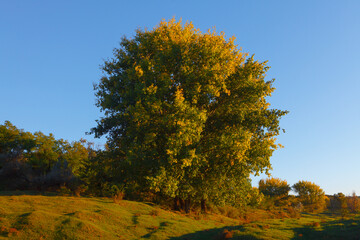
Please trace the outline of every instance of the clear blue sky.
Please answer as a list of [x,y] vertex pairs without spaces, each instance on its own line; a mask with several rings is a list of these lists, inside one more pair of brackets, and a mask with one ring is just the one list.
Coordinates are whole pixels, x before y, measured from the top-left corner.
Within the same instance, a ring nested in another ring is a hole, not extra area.
[[[136,28],[154,28],[161,19],[180,18],[194,22],[195,26],[204,31],[214,26],[220,31],[237,38],[237,43],[245,52],[254,53],[257,60],[269,60],[270,69],[267,79],[276,78],[275,85],[277,89],[269,100],[274,108],[291,111],[281,122],[281,126],[287,130],[277,140],[286,147],[277,151],[272,158],[273,168],[272,175],[287,180],[291,185],[302,179],[316,182],[329,194],[340,192],[348,194],[355,190],[360,195],[360,99],[360,1],[267,1],[146,1],[33,1],[1,0],[0,5],[0,123],[9,120],[18,127],[33,132],[39,130],[71,141],[83,138],[102,144],[106,139],[95,140],[90,136],[85,136],[85,132],[95,125],[95,121],[102,115],[94,105],[95,99],[92,85],[97,82],[102,74],[99,67],[105,59],[111,57],[113,48],[117,47],[122,36],[132,37]],[[255,185],[260,178],[254,178]]]

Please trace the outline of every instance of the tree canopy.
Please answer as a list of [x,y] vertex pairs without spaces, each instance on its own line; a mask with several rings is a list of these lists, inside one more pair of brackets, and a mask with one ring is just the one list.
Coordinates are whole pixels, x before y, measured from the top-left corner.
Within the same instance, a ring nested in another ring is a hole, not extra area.
[[291,189],[290,185],[288,184],[286,180],[282,180],[278,178],[269,178],[265,180],[263,179],[262,178],[259,182],[259,191],[265,195],[268,196],[272,197],[276,196],[279,197],[288,196],[288,194]]
[[306,206],[309,206],[309,210],[315,210],[322,209],[326,206],[326,202],[327,198],[324,191],[319,186],[314,183],[307,181],[301,180],[292,186],[292,189],[297,193],[299,197],[301,202]]
[[85,140],[75,141],[71,143],[62,139],[56,140],[52,134],[46,135],[39,131],[33,134],[18,128],[8,121],[5,121],[4,125],[0,125],[0,188],[9,189],[14,189],[44,187],[47,185],[58,185],[74,179],[78,179],[84,173],[88,159],[88,151]]
[[163,21],[152,30],[137,30],[133,38],[122,38],[119,48],[114,49],[114,57],[106,61],[102,67],[104,75],[95,86],[97,105],[104,114],[92,131],[97,138],[105,134],[108,139],[108,147],[116,152],[119,170],[126,182],[132,181],[168,196],[186,199],[215,199],[222,200],[226,194],[241,189],[251,173],[257,173],[271,169],[270,158],[273,152],[278,147],[275,137],[280,133],[279,120],[287,111],[271,109],[267,99],[274,90],[273,80],[265,81],[265,73],[269,68],[265,62],[259,62],[241,51],[235,43],[235,38],[226,38],[225,34],[210,30],[204,33],[191,24],[173,20]]

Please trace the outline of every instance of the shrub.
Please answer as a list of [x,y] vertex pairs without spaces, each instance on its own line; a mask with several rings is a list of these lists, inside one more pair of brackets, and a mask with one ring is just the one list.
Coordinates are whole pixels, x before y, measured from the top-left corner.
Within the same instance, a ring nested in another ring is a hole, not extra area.
[[238,209],[234,208],[229,208],[227,213],[227,217],[231,218],[236,219],[240,218],[242,214],[241,213]]
[[75,196],[78,197],[80,197],[82,193],[86,192],[88,188],[89,187],[83,184],[82,185],[76,186],[73,191]]
[[248,201],[247,201],[249,206],[256,207],[260,205],[264,199],[264,197],[263,193],[260,192],[258,188],[254,187],[248,193]]
[[58,191],[59,191],[59,195],[66,196],[72,195],[71,194],[72,192],[70,188],[69,188],[64,184],[62,185],[61,185]]
[[225,228],[221,234],[219,239],[222,240],[231,239],[233,236],[233,231],[230,231],[226,229]]
[[320,223],[318,222],[311,222],[313,223],[309,223],[306,225],[316,228],[320,227]]
[[158,209],[154,209],[150,211],[149,214],[150,215],[156,217],[154,216],[159,216],[160,212]]
[[208,202],[207,204],[207,208],[208,212],[215,213],[215,214],[219,214],[219,207],[218,207],[214,204],[212,202]]
[[242,211],[240,209],[230,206],[220,206],[218,207],[217,208],[221,215],[225,216],[230,218],[237,219],[243,216],[244,215]]
[[291,206],[287,208],[287,211],[290,217],[292,218],[296,218],[300,217],[300,214],[303,208],[302,209],[302,204],[300,209],[300,207],[296,207],[295,205],[295,207]]
[[124,195],[124,193],[123,192],[119,192],[115,194],[112,198],[114,203],[118,203],[123,199]]
[[12,236],[20,234],[19,233],[19,231],[17,229],[13,228],[9,228],[8,237],[12,237]]
[[101,195],[105,197],[114,198],[114,197],[118,198],[122,198],[118,200],[122,200],[125,194],[124,193],[124,188],[122,185],[109,183],[108,182],[103,184],[102,183]]

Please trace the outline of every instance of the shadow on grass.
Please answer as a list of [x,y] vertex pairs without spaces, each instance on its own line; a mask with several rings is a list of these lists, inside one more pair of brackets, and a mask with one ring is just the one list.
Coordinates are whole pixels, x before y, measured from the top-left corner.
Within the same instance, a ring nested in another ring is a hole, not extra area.
[[338,239],[345,240],[350,240],[360,239],[360,217],[359,216],[349,219],[347,219],[330,221],[318,224],[314,224],[303,228],[297,228],[293,229],[296,236],[292,239],[327,239],[340,240]]
[[149,238],[155,233],[159,230],[161,230],[159,231],[166,229],[164,228],[171,225],[171,223],[167,222],[161,222],[160,225],[160,227],[156,227],[148,228],[148,229],[150,232],[142,236],[141,238]]
[[[241,234],[246,230],[241,226],[228,226],[226,227],[218,228],[205,230],[176,237],[169,238],[169,240],[217,240],[230,239],[234,240],[238,239],[251,240],[256,240],[260,239],[252,235],[246,234]],[[224,230],[226,233],[226,230],[235,233],[233,237],[229,238],[226,238],[224,234]]]
[[15,229],[20,229],[29,224],[29,217],[32,213],[33,212],[30,212],[22,214],[18,217],[17,216],[17,221],[15,223],[13,227],[17,228]]
[[132,216],[132,221],[134,225],[137,225],[139,223],[138,219],[140,215],[136,215],[136,214]]

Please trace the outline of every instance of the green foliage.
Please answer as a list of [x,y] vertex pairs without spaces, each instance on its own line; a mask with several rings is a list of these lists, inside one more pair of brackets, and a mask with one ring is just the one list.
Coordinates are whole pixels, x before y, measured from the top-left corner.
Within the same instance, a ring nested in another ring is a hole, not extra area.
[[0,177],[9,189],[25,188],[46,187],[46,184],[54,185],[58,185],[72,181],[72,186],[76,182],[80,183],[80,179],[84,177],[85,172],[88,162],[89,154],[86,141],[82,140],[70,143],[62,139],[56,140],[52,134],[46,135],[41,132],[37,132],[33,134],[17,128],[7,120],[4,125],[0,125]]
[[346,197],[343,193],[339,192],[341,193],[336,194],[331,198],[330,203],[330,208],[333,212],[337,212],[341,214],[342,217],[344,217],[348,215],[349,213],[349,209],[351,212],[355,212],[357,211],[353,208],[358,204],[356,195],[352,197]]
[[95,151],[91,150],[90,156],[86,166],[83,181],[89,186],[88,193],[98,196],[112,197],[118,193],[116,192],[121,192],[128,196],[132,197],[137,190],[138,192],[137,186],[131,182],[124,182],[125,176],[128,174],[121,165],[122,162],[117,160],[117,156],[114,152],[107,148],[106,150],[101,150]]
[[266,98],[273,92],[272,81],[265,81],[265,74],[269,67],[240,52],[234,42],[234,38],[226,39],[224,33],[217,34],[214,30],[203,34],[190,23],[183,24],[174,20],[164,21],[152,30],[137,30],[133,39],[122,38],[119,49],[114,49],[114,58],[105,62],[103,67],[104,75],[96,86],[97,105],[105,115],[92,130],[96,137],[107,135],[109,147],[116,156],[116,167],[110,167],[128,183],[136,183],[141,188],[154,190],[170,197],[178,196],[183,199],[208,200],[233,199],[237,189],[243,189],[242,184],[250,174],[271,169],[270,158],[277,145],[274,137],[279,134],[279,119],[287,112],[269,108]]
[[263,179],[262,178],[259,182],[259,192],[263,194],[265,197],[264,199],[265,203],[261,205],[267,209],[272,209],[276,206],[285,206],[289,205],[289,201],[288,200],[289,196],[288,194],[291,188],[287,183],[286,180],[282,180],[278,178],[269,178],[265,180]]
[[60,148],[59,144],[55,139],[53,135],[51,134],[47,136],[41,132],[36,132],[34,135],[34,139],[36,143],[35,147],[33,148],[29,158],[29,162],[33,168],[42,173],[40,174],[45,174],[50,171],[50,170],[58,160],[60,153]]
[[73,174],[78,177],[80,177],[84,176],[85,169],[88,163],[89,154],[89,150],[86,146],[87,142],[83,139],[80,139],[80,141],[75,141],[71,143],[67,143],[66,140],[63,144],[63,149],[62,154],[59,159],[66,161],[71,169]]
[[335,195],[338,200],[339,200],[340,204],[341,216],[343,217],[347,216],[349,212],[347,202],[346,196],[342,193],[337,193],[339,194]]
[[30,133],[17,128],[7,120],[3,125],[0,125],[0,160],[4,161],[15,158],[26,158],[26,154],[30,153],[31,149],[36,145],[36,141],[34,140],[34,136]]
[[299,198],[302,203],[307,209],[311,211],[324,209],[326,205],[326,197],[324,192],[319,186],[314,183],[307,181],[300,181],[295,184],[294,184],[292,188],[298,194]]
[[288,184],[286,180],[282,180],[278,178],[269,178],[265,180],[263,179],[262,178],[259,182],[259,191],[265,195],[266,196],[275,197],[273,196],[282,197],[288,196],[288,194],[291,189],[290,185]]
[[254,207],[256,207],[260,205],[264,199],[264,195],[260,192],[258,188],[254,187],[253,187],[251,191],[248,192],[248,200],[247,205]]

